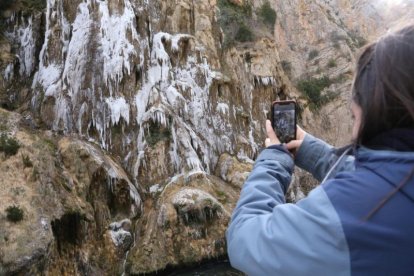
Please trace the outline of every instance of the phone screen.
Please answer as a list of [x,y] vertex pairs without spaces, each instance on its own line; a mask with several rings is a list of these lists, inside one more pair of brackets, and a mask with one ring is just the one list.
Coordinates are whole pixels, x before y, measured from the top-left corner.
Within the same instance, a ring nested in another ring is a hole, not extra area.
[[296,116],[295,112],[296,110],[295,106],[295,102],[291,101],[281,101],[279,102],[274,102],[272,106],[272,125],[279,139],[282,143],[286,143],[292,140],[296,139]]

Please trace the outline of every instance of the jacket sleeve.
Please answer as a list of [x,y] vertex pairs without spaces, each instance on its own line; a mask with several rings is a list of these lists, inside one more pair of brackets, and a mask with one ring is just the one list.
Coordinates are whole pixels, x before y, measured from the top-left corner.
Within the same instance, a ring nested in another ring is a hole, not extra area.
[[228,253],[232,266],[250,275],[350,275],[350,266],[348,248],[339,218],[330,201],[322,187],[314,189],[309,196],[296,204],[285,204],[284,192],[290,183],[293,166],[293,161],[287,153],[277,149],[265,149],[259,156],[252,172],[243,187],[239,201],[235,209],[226,235],[228,248]]
[[[327,174],[337,161],[339,157],[335,154],[335,150],[332,146],[321,140],[309,134],[306,134],[301,146],[298,151],[295,158],[295,164],[299,167],[309,172],[320,182],[324,179]],[[338,167],[336,168],[335,173],[338,173],[339,171],[352,170],[354,158],[351,156],[346,156],[340,163]]]

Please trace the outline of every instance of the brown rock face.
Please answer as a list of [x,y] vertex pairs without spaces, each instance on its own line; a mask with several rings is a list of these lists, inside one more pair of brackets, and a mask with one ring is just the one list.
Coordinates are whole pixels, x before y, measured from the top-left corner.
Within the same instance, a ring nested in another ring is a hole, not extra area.
[[202,261],[207,255],[212,258],[222,256],[226,251],[226,244],[223,236],[230,218],[231,211],[237,200],[238,192],[220,179],[203,173],[175,177],[161,190],[152,190],[152,199],[147,200],[145,208],[150,209],[136,222],[136,227],[141,229],[135,233],[141,237],[128,256],[126,272],[134,275],[153,270],[161,270],[168,265],[178,265],[196,263]]
[[245,5],[244,4],[244,1],[242,0],[230,0],[229,2],[236,5],[241,6]]
[[[1,223],[0,232],[0,271],[2,275],[42,275],[46,273],[53,275],[86,275],[119,274],[123,271],[122,261],[133,242],[131,222],[127,219],[117,223],[118,218],[134,218],[141,213],[141,198],[121,166],[95,146],[73,138],[62,138],[57,144],[58,136],[50,136],[50,133],[30,132],[22,128],[23,123],[20,116],[0,109],[2,134],[7,133],[8,137],[13,137],[20,146],[16,155],[8,156],[1,153],[0,168],[2,175],[0,186],[4,192],[0,196]],[[23,211],[23,218],[15,222],[8,217],[8,207],[16,207]]]

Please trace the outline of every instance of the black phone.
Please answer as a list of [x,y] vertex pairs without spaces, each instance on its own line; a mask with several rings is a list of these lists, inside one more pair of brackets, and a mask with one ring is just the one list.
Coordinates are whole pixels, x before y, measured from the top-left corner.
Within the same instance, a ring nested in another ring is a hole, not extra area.
[[275,131],[277,136],[281,143],[287,143],[292,140],[296,140],[296,101],[276,101],[272,103],[272,126]]

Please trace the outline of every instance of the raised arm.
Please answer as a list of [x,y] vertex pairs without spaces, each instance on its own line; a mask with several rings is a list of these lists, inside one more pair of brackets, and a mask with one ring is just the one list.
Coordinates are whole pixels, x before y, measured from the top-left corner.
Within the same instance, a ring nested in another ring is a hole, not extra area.
[[[321,182],[338,160],[339,157],[332,146],[325,142],[305,132],[298,126],[298,139],[287,144],[288,149],[296,151],[295,158],[295,163],[296,165],[312,174],[317,180]],[[353,166],[354,157],[350,156],[345,156],[337,165],[335,169],[334,174],[340,171],[351,170]]]
[[262,151],[257,160],[253,170],[243,187],[239,201],[234,211],[227,233],[228,252],[232,266],[250,275],[349,275],[349,258],[348,249],[339,218],[322,187],[315,188],[308,197],[296,204],[285,204],[285,192],[290,184],[293,167],[293,161],[290,155],[280,146],[273,146]]

